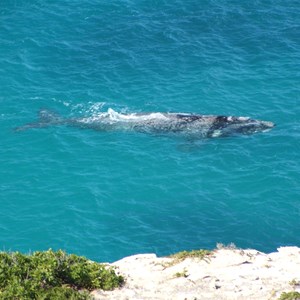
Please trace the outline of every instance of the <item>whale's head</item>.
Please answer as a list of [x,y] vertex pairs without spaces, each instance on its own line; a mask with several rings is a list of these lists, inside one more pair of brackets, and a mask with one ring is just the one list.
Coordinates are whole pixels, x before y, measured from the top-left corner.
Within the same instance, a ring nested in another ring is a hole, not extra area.
[[214,123],[214,129],[212,132],[212,137],[223,136],[233,135],[237,134],[248,135],[256,133],[265,132],[271,130],[275,125],[273,122],[257,120],[246,117],[226,117],[220,116],[222,117],[217,117]]
[[237,133],[246,134],[246,135],[255,133],[264,132],[271,130],[275,125],[273,122],[266,121],[262,121],[243,117],[238,117],[235,126],[234,126]]

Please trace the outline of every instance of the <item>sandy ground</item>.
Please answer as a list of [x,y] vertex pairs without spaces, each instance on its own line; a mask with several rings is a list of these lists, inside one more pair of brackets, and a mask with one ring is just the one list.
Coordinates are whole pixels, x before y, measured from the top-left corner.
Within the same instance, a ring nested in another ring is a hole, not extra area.
[[140,300],[144,299],[185,300],[228,299],[233,300],[270,299],[278,299],[282,292],[293,291],[300,291],[300,247],[280,247],[277,252],[266,254],[255,250],[223,249],[217,250],[203,260],[196,258],[189,258],[178,262],[171,258],[158,257],[154,254],[143,254],[127,257],[112,264],[118,272],[125,277],[126,283],[122,288],[112,291],[93,291],[92,296],[96,299]]

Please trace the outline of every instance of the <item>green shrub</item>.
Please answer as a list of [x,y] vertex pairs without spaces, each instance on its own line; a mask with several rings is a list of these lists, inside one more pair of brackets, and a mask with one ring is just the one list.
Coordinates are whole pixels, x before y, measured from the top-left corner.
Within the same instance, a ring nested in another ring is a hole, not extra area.
[[178,278],[182,277],[186,278],[190,275],[188,275],[188,271],[185,269],[181,272],[177,272],[174,274],[174,278]]
[[291,292],[283,292],[278,300],[300,300],[300,293],[298,292],[293,291]]
[[179,263],[187,258],[191,258],[204,259],[208,258],[209,260],[209,257],[213,252],[209,250],[199,249],[201,250],[183,251],[179,252],[171,255],[167,257],[174,259],[172,261],[165,263],[164,264],[165,267],[170,267],[178,263]]
[[88,292],[79,292],[79,290],[88,290],[99,289],[110,290],[119,286],[124,282],[123,277],[116,274],[112,268],[107,268],[102,264],[90,261],[86,258],[74,255],[69,255],[61,250],[55,252],[51,250],[43,252],[35,252],[31,255],[24,255],[18,252],[10,253],[0,252],[0,299],[88,299]]
[[183,251],[179,252],[171,255],[170,257],[180,261],[185,259],[188,258],[197,258],[202,259],[211,254],[213,252],[209,250],[199,249],[201,250]]

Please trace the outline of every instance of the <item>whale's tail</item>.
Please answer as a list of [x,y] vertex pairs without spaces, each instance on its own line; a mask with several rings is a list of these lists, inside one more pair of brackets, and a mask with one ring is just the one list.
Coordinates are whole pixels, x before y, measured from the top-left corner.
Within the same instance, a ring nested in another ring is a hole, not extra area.
[[59,115],[52,111],[45,109],[40,109],[40,111],[38,113],[38,120],[35,122],[28,123],[24,125],[17,127],[13,130],[18,131],[24,131],[28,129],[36,128],[40,128],[47,127],[51,125],[56,125],[61,123],[62,122],[62,118]]

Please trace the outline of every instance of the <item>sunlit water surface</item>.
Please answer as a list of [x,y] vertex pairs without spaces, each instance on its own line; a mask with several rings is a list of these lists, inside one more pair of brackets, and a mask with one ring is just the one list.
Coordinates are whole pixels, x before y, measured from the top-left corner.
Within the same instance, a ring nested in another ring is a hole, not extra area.
[[[148,252],[164,255],[185,249],[214,248],[218,242],[226,244],[232,242],[239,247],[251,247],[268,252],[281,245],[300,245],[300,95],[299,91],[300,33],[299,1],[216,1],[212,0],[144,1],[74,1],[70,2],[33,0],[35,1],[5,1],[0,7],[0,142],[0,199],[1,203],[0,226],[0,245],[3,250],[29,251],[60,248],[101,261],[113,261],[127,255]],[[271,131],[257,135],[203,140],[192,140],[184,137],[114,131],[105,132],[66,126],[53,126],[16,132],[12,128],[36,121],[38,112],[42,107],[60,114],[63,118],[92,117],[111,108],[120,113],[147,112],[184,112],[204,114],[245,116],[274,122],[278,125]]]

